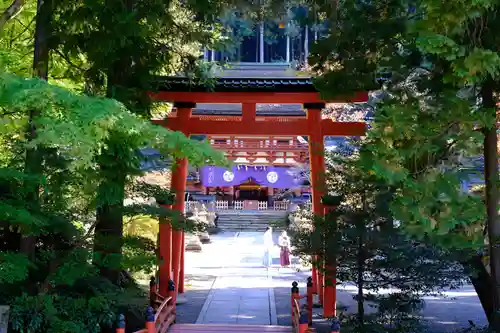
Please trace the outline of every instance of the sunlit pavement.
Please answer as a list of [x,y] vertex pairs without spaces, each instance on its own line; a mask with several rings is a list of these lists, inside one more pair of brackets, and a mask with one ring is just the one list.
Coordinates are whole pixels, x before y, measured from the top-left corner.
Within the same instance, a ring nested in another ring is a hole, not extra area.
[[197,320],[197,324],[235,324],[276,325],[277,323],[272,284],[267,269],[262,266],[261,261],[263,242],[261,233],[247,233],[243,234],[233,233],[227,233],[213,236],[211,244],[204,246],[203,253],[186,253],[186,273],[197,276],[204,275],[217,276]]
[[[268,270],[262,266],[263,244],[263,233],[242,232],[238,233],[229,232],[211,236],[211,244],[205,244],[201,253],[186,252],[186,276],[216,277],[215,281],[211,278],[188,281],[193,289],[211,289],[198,318],[197,323],[277,324],[276,304],[280,298],[286,303],[292,281],[298,281],[301,292],[305,292],[305,282],[311,271],[296,272],[293,268],[279,269],[279,250],[277,246],[273,254],[273,266]],[[439,333],[455,330],[459,327],[468,327],[468,319],[479,326],[484,325],[486,321],[482,308],[472,286],[466,286],[459,290],[446,292],[444,297],[425,297],[425,305],[424,316]],[[338,287],[338,305],[346,306],[348,312],[355,311],[356,305],[353,297],[356,292],[355,285]],[[274,235],[276,243],[278,235]]]

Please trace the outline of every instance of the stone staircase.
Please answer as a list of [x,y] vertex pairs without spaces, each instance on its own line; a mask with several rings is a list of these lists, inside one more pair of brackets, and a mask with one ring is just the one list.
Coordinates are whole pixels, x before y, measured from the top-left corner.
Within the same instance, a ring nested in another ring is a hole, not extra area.
[[221,211],[217,211],[218,217],[217,224],[217,228],[223,231],[265,231],[266,227],[269,226],[277,227],[277,225],[285,226],[287,215],[287,211],[259,210],[252,211],[248,210],[223,210]]

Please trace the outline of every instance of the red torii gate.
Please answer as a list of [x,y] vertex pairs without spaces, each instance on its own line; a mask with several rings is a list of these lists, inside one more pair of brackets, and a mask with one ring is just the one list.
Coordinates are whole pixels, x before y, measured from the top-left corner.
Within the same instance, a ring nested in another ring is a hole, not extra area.
[[[321,202],[325,186],[323,176],[325,168],[324,153],[324,136],[364,136],[366,127],[364,122],[335,122],[329,119],[322,119],[321,113],[325,106],[325,102],[331,103],[364,102],[368,100],[368,92],[357,93],[352,97],[326,101],[321,99],[320,95],[314,88],[309,78],[219,78],[211,92],[204,87],[190,85],[186,79],[177,77],[161,78],[158,92],[150,93],[153,100],[173,102],[176,110],[176,116],[154,122],[172,130],[180,131],[187,136],[198,134],[214,135],[297,136],[308,136],[313,200],[312,207],[314,214],[324,215],[324,208]],[[171,271],[179,293],[184,293],[184,232],[172,230],[169,224],[160,224],[159,251],[163,260],[160,266],[159,279],[160,294],[166,295]],[[313,280],[323,305],[325,318],[335,316],[336,293],[334,277],[324,277],[313,267]],[[201,119],[192,115],[192,110],[196,107],[196,103],[242,103],[242,117],[205,116]],[[306,117],[276,117],[268,118],[256,115],[256,103],[269,104],[302,104],[306,112]],[[172,208],[182,213],[184,209],[185,193],[188,166],[187,159],[178,160],[172,174],[171,186],[175,194],[175,202]],[[323,279],[329,280],[334,283],[324,283]]]

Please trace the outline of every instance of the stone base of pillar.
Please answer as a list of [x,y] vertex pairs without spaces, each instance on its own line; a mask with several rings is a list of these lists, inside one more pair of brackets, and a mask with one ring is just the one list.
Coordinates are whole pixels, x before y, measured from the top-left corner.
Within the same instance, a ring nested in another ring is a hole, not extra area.
[[205,231],[206,232],[202,232],[198,233],[199,240],[200,240],[202,244],[206,244],[211,242],[210,238],[209,233]]
[[203,247],[199,237],[197,235],[189,234],[185,234],[185,251],[196,252],[201,252]]
[[313,296],[313,308],[318,308],[316,309],[323,308],[323,306],[320,302],[319,300],[319,296],[315,294]]
[[182,294],[178,294],[177,296],[176,305],[179,305],[184,304],[188,302],[187,298]]
[[211,235],[217,234],[221,232],[223,230],[221,230],[217,227],[208,227],[207,230],[208,234]]

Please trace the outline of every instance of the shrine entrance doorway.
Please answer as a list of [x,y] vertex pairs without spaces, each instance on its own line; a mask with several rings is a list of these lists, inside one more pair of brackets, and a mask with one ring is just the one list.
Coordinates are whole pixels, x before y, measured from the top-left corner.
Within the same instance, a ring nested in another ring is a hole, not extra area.
[[242,202],[242,208],[250,210],[257,210],[259,202],[268,202],[268,188],[260,185],[253,178],[249,178],[247,181],[241,184],[234,187],[234,201],[237,202],[237,201]]

